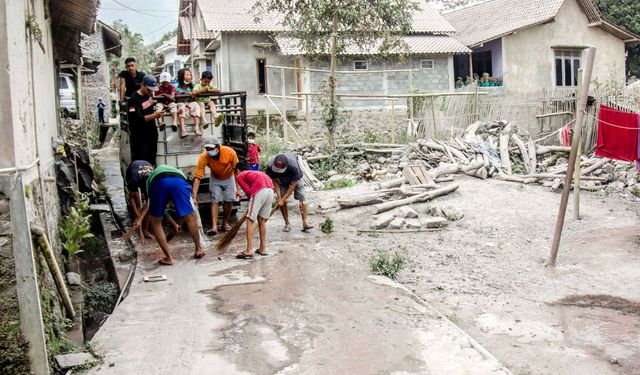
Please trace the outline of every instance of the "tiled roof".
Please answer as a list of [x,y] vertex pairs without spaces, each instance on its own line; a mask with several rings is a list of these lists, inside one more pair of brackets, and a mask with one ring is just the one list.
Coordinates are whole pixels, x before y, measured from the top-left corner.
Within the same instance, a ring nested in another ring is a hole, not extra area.
[[[194,39],[198,40],[203,39],[214,39],[214,34],[212,31],[202,30],[200,28],[194,17],[188,17],[184,16],[179,18],[179,20],[183,38],[186,40]],[[193,32],[193,37],[191,36],[191,32]]]
[[[413,35],[403,37],[409,48],[409,54],[461,54],[471,52],[468,48],[454,38],[446,35]],[[279,46],[281,54],[286,55],[301,55],[305,54],[302,48],[300,48],[296,40],[291,38],[277,36],[276,40]],[[362,49],[355,46],[349,46],[342,55],[373,55],[378,54],[378,46],[375,45],[368,49]]]
[[[452,24],[457,31],[455,37],[467,46],[473,47],[511,33],[518,30],[550,21],[554,18],[565,0],[491,0],[443,14],[445,18]],[[636,39],[636,35],[629,33],[614,25],[603,20],[597,7],[593,0],[576,0],[591,24],[592,23],[624,40]]]
[[474,46],[481,43],[486,42],[520,29],[545,22],[553,18],[560,8],[564,0],[493,0],[474,5],[444,14],[445,18],[456,28],[456,37],[467,46]]
[[[273,32],[284,31],[284,29],[279,23],[281,15],[272,15],[268,17],[261,17],[260,23],[256,23],[252,8],[257,0],[236,0],[232,1],[222,0],[198,0],[198,6],[202,12],[205,25],[207,30],[214,31],[259,32]],[[451,24],[438,12],[432,8],[423,0],[421,3],[421,10],[414,15],[413,22],[413,31],[416,33],[452,33],[456,31]]]

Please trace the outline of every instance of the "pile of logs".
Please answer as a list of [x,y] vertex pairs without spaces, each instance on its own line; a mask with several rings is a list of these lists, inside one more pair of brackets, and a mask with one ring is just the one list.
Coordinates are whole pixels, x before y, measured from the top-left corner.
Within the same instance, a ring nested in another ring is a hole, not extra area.
[[[446,175],[461,173],[483,179],[492,178],[525,184],[538,183],[556,190],[561,189],[565,178],[570,147],[542,145],[541,141],[549,138],[549,136],[536,140],[523,138],[514,125],[505,121],[499,121],[490,123],[477,122],[469,126],[462,135],[445,141],[439,140],[419,140],[408,144],[360,143],[337,145],[353,159],[352,178],[367,180],[381,180],[381,190],[396,188],[406,182],[401,171],[408,165],[422,164],[436,183],[453,180]],[[595,191],[606,188],[611,183],[611,190],[618,191],[640,192],[640,185],[636,179],[637,174],[632,163],[614,161],[593,156],[582,156],[580,164],[581,170],[580,189]],[[312,163],[331,157],[321,154],[315,145],[316,152],[303,151],[306,161]],[[432,190],[438,186],[429,186]]]

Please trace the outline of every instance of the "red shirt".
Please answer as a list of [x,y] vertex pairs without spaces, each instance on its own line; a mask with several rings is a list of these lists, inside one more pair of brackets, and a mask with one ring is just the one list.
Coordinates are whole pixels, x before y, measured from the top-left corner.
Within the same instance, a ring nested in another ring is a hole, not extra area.
[[259,164],[259,158],[260,146],[257,144],[251,144],[248,146],[248,150],[249,160],[248,159],[249,164]]
[[239,173],[236,177],[236,181],[248,197],[251,197],[261,190],[267,188],[274,189],[274,186],[272,182],[271,178],[264,173],[259,171],[248,170]]
[[[162,94],[176,95],[176,90],[174,86],[170,84],[166,87],[159,85],[157,90],[154,92],[154,96],[159,96]],[[164,104],[168,104],[170,101],[166,98],[162,98],[164,99],[159,99],[158,102],[160,102]]]

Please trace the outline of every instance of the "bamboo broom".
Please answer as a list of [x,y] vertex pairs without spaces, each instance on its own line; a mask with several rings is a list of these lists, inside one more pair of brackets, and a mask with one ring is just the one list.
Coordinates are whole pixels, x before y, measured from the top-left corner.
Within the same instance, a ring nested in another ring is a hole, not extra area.
[[[243,215],[241,219],[240,219],[232,226],[230,230],[226,232],[224,236],[220,238],[216,244],[216,249],[220,254],[227,248],[235,237],[240,228],[244,223],[246,219],[246,215]],[[275,206],[270,213],[269,218],[281,207]]]

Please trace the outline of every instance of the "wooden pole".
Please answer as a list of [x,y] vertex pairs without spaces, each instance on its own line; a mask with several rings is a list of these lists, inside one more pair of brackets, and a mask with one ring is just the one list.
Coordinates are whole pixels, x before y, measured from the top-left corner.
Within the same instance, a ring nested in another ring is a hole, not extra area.
[[584,72],[583,83],[580,94],[580,106],[576,110],[577,112],[575,130],[565,179],[553,241],[549,261],[550,267],[555,267],[566,211],[569,195],[571,188],[571,179],[573,174],[578,152],[578,148],[581,141],[582,127],[584,122],[586,105],[588,97],[596,49],[590,46],[587,51],[587,56],[586,67]]
[[307,141],[310,142],[310,119],[309,98],[309,94],[305,94],[305,111],[306,131]]
[[391,143],[395,144],[397,140],[396,136],[397,130],[397,125],[395,109],[395,99],[391,99],[391,110],[392,122],[391,124],[392,126]]
[[[575,166],[574,179],[574,185],[576,188],[573,193],[574,195],[574,219],[579,221],[580,217],[580,189],[579,189],[581,178],[581,169],[580,162],[582,151],[582,142],[580,142],[578,146]],[[576,99],[575,108],[580,108],[580,101],[579,94],[583,83],[582,81],[583,69],[578,69],[578,83],[576,95]],[[574,131],[574,138],[576,135]],[[581,133],[580,138],[581,140]]]
[[270,125],[269,110],[269,106],[268,101],[265,108],[266,127],[267,147],[271,146],[270,145]]
[[431,134],[430,133],[429,138],[433,138],[435,137],[436,129],[436,121],[435,102],[434,97],[430,97],[431,105],[432,118],[433,122],[433,126]]
[[409,117],[411,129],[411,130],[412,135],[414,131],[413,127],[414,117],[414,100],[413,93],[414,95],[413,88],[413,77],[412,79],[413,72],[409,70],[409,96],[409,101],[408,106],[409,104]]
[[288,133],[286,113],[287,113],[286,97],[285,78],[285,71],[283,67],[281,70],[281,87],[282,99],[283,109],[282,113],[283,119],[282,118],[283,135],[285,144],[289,143],[288,142]]

